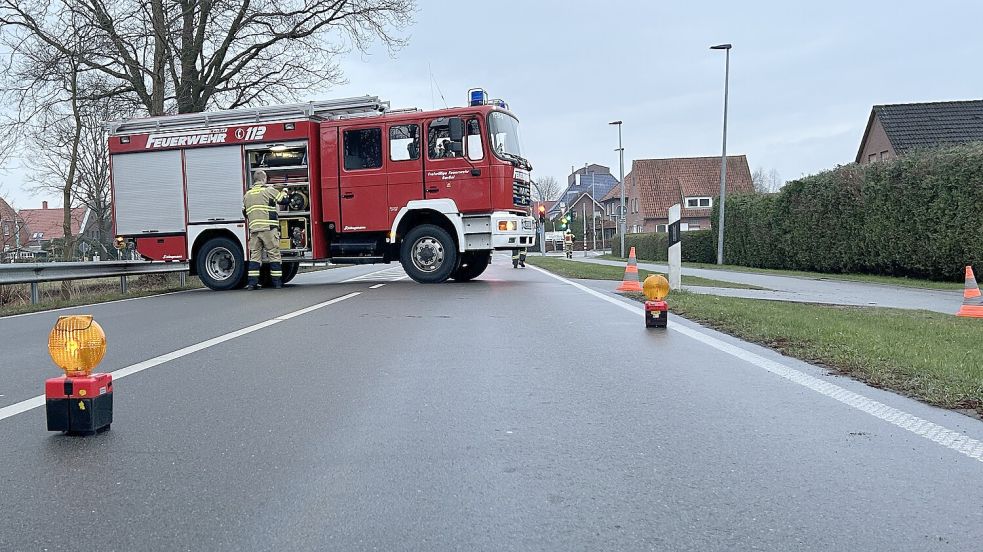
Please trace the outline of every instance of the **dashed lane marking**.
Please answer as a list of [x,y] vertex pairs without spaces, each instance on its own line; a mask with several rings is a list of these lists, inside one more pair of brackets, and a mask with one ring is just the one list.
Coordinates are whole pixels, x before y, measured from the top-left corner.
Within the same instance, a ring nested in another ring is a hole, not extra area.
[[[214,346],[257,331],[308,313],[358,296],[361,292],[354,292],[279,316],[208,340],[122,368],[110,373],[114,381],[122,378]],[[4,407],[0,409],[0,421],[44,405],[45,397],[41,395]]]
[[382,287],[386,285],[385,283],[378,283],[380,284],[376,284],[369,287],[369,289],[377,289]]
[[[867,397],[739,347],[692,328],[676,324],[670,325],[669,329],[696,340],[706,345],[854,408],[949,449],[960,453],[983,463],[983,442]],[[637,315],[644,316],[644,309],[606,295],[580,284],[533,266],[533,269]]]

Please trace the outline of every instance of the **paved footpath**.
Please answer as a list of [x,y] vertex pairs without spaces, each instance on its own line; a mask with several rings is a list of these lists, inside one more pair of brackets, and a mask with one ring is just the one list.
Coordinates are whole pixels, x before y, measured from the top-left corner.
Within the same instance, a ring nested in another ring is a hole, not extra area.
[[[949,314],[953,314],[958,311],[962,301],[962,293],[958,291],[924,290],[916,288],[869,283],[750,273],[723,270],[682,267],[683,275],[758,286],[767,289],[755,290],[693,286],[683,286],[687,291],[716,295],[757,299],[844,305],[871,306],[926,310]],[[624,262],[592,258],[574,257],[575,261],[623,267]],[[653,271],[668,272],[668,265],[639,262],[638,267]]]

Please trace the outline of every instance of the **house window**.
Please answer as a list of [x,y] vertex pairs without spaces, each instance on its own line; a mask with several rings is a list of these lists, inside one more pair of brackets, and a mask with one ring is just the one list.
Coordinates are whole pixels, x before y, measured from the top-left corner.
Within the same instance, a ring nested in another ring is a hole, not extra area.
[[391,161],[395,161],[414,160],[419,159],[420,149],[419,126],[414,124],[391,126],[389,131],[390,145],[390,157]]
[[868,155],[868,162],[875,162],[877,159],[877,155],[876,153],[872,153]]
[[689,226],[689,230],[692,231],[700,230],[701,228],[701,226],[697,224],[690,224]]
[[9,223],[4,222],[3,225],[3,236],[5,237],[9,237],[10,235],[10,230]]
[[368,129],[349,130],[344,132],[344,164],[345,170],[354,170],[378,168],[382,166],[382,135],[381,128],[366,128]]
[[667,232],[667,225],[665,224],[657,224],[656,227],[656,232],[663,233]]
[[878,158],[882,161],[887,159],[888,157],[888,151],[884,151],[880,152],[880,158]]
[[708,208],[712,206],[712,198],[708,197],[686,197],[686,208]]

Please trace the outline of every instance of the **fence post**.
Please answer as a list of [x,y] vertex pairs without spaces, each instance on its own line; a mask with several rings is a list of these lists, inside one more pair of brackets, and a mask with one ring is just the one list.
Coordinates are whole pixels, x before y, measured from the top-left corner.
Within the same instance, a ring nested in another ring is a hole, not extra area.
[[39,284],[36,282],[34,282],[30,284],[31,286],[31,304],[34,305],[38,304],[40,302],[39,291]]
[[122,275],[121,277],[120,275],[120,288],[121,294],[126,294],[127,292],[127,277],[126,275]]

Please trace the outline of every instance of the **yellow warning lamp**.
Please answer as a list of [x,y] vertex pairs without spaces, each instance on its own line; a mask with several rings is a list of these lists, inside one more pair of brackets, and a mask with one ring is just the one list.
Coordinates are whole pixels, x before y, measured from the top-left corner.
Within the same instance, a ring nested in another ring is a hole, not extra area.
[[100,325],[94,321],[91,315],[60,316],[49,336],[48,349],[51,357],[55,364],[65,371],[67,376],[88,376],[104,357],[106,350],[106,336]]
[[651,301],[660,301],[666,297],[670,290],[669,283],[665,277],[660,274],[648,275],[643,284],[643,291],[647,299]]

